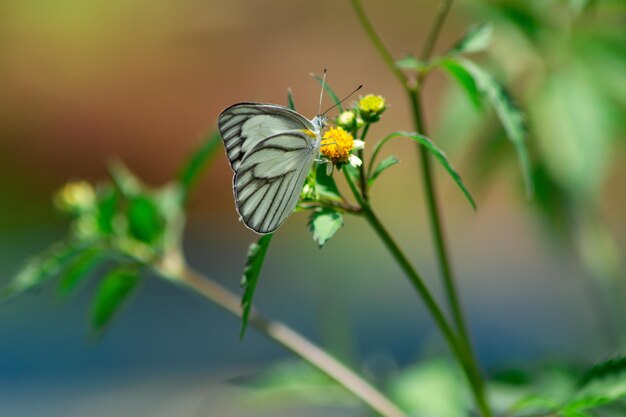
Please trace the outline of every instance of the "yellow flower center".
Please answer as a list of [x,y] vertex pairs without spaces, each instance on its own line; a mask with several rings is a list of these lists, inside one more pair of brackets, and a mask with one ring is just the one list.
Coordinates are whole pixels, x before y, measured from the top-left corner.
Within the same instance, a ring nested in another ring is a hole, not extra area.
[[320,149],[321,153],[334,163],[348,163],[350,153],[354,146],[354,139],[351,134],[340,127],[335,128],[331,127],[324,135],[322,140]]

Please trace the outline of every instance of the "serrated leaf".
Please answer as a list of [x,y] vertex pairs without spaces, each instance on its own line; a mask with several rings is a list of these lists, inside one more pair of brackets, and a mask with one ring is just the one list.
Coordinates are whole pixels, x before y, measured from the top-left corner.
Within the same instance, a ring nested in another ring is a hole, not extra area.
[[88,274],[104,260],[104,250],[100,248],[89,248],[82,252],[68,267],[63,274],[59,283],[59,292],[65,296],[70,294],[76,287]]
[[413,132],[407,132],[399,131],[390,134],[381,140],[376,144],[373,152],[373,156],[377,155],[384,144],[390,140],[397,137],[402,137],[410,139],[424,147],[436,158],[450,175],[455,182],[459,187],[473,208],[476,209],[476,205],[471,195],[457,172],[451,165],[445,153],[440,149],[427,137]]
[[314,241],[318,244],[319,248],[322,248],[325,243],[343,226],[343,216],[339,211],[329,208],[324,208],[314,211],[311,215],[308,224],[310,230],[313,236]]
[[153,243],[162,233],[165,227],[164,220],[155,202],[150,197],[143,195],[139,195],[129,201],[127,216],[130,235],[136,239],[149,244]]
[[440,64],[459,84],[467,94],[474,106],[479,109],[482,108],[482,95],[471,73],[463,66],[453,59],[445,59],[440,62]]
[[341,101],[329,85],[328,83],[324,82],[323,83],[323,78],[316,74],[311,74],[311,76],[323,86],[328,95],[334,103],[340,112],[343,112],[343,108],[341,104]]
[[139,282],[139,271],[137,266],[133,265],[125,265],[108,272],[101,282],[94,297],[91,312],[91,321],[93,328],[97,331],[102,330],[111,320],[131,294]]
[[387,169],[401,161],[395,156],[389,156],[389,157],[381,161],[375,169],[373,173],[371,173],[368,179],[368,185],[371,186],[380,175]]
[[609,377],[621,375],[626,378],[626,356],[620,356],[618,357],[612,358],[598,363],[589,369],[583,376],[579,382],[579,387],[582,388],[597,380]]
[[326,164],[318,164],[316,168],[316,176],[315,176],[317,192],[320,197],[331,200],[338,201],[342,199],[339,191],[335,181],[332,175],[326,175]]
[[292,93],[291,89],[289,88],[287,91],[287,96],[288,106],[290,109],[295,111],[296,109],[295,104]]
[[508,137],[514,145],[517,153],[528,195],[532,195],[533,189],[530,160],[526,146],[526,142],[527,130],[524,115],[514,102],[512,98],[502,84],[497,81],[493,76],[472,62],[462,58],[457,58],[456,61],[468,71],[472,76],[480,92],[489,100],[506,132]]
[[268,234],[259,238],[258,241],[250,245],[247,256],[246,263],[242,279],[241,286],[245,289],[241,301],[242,313],[242,322],[240,334],[240,340],[244,337],[252,305],[253,297],[267,251],[272,238],[274,234]]
[[65,242],[61,242],[52,246],[49,250],[27,262],[18,272],[5,288],[0,291],[0,302],[16,296],[37,286],[59,273],[67,264],[75,256],[79,253],[82,248]]
[[410,70],[419,71],[424,68],[424,63],[419,60],[415,57],[411,55],[408,55],[403,58],[395,61],[395,65],[399,68],[405,70]]
[[489,23],[482,23],[484,24],[477,25],[469,29],[467,33],[454,45],[450,52],[454,54],[479,52],[484,50],[491,44],[493,32],[493,25]]
[[212,132],[201,140],[201,146],[189,156],[187,161],[183,166],[178,176],[178,180],[182,187],[183,195],[183,199],[186,200],[189,194],[198,181],[202,173],[210,164],[220,148],[221,138],[218,132]]

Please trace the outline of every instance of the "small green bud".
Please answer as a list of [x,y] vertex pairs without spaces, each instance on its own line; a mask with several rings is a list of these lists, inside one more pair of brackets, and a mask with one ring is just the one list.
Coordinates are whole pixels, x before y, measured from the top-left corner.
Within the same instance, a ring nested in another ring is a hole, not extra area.
[[54,205],[60,210],[68,213],[77,214],[88,212],[94,208],[96,203],[96,194],[92,185],[85,181],[74,181],[66,184],[54,195]]
[[337,125],[347,131],[353,131],[357,126],[357,116],[354,111],[350,110],[343,111],[337,118],[336,123]]
[[361,99],[358,104],[358,107],[360,115],[365,122],[373,123],[378,121],[386,108],[386,104],[385,100],[382,96],[370,94],[362,98]]

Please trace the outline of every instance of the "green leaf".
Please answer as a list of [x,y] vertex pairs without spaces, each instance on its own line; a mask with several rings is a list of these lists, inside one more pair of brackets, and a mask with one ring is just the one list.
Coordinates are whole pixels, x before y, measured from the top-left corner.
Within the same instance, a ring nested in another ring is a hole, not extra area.
[[493,32],[493,25],[489,23],[482,23],[484,24],[477,25],[471,28],[453,47],[450,52],[453,54],[470,53],[480,52],[486,49],[491,44]]
[[323,82],[323,78],[318,75],[314,74],[310,75],[316,80],[322,85],[323,85],[324,89],[337,107],[339,111],[339,112],[343,112],[343,108],[341,104],[341,101],[329,85],[328,83]]
[[579,410],[561,410],[559,414],[559,416],[564,417],[594,417],[590,414]]
[[130,235],[136,239],[149,244],[154,243],[157,238],[160,237],[164,229],[165,224],[158,207],[155,202],[151,198],[144,195],[140,195],[129,200],[129,205],[127,214],[129,230]]
[[582,388],[597,380],[621,375],[626,378],[626,356],[620,356],[597,363],[587,371],[579,381],[579,388]]
[[144,186],[139,178],[136,177],[126,166],[123,162],[117,159],[115,159],[109,162],[108,167],[109,173],[115,186],[122,196],[126,198],[131,198],[139,194],[144,188]]
[[416,142],[427,149],[440,162],[456,183],[464,194],[473,208],[476,209],[476,205],[471,195],[462,180],[460,176],[452,166],[444,152],[440,149],[428,138],[417,133],[399,131],[390,134],[378,142],[375,146],[373,151],[369,169],[371,172],[371,167],[374,162],[376,157],[386,142],[397,137],[402,137],[410,139]]
[[569,6],[570,10],[575,14],[573,15],[579,15],[593,2],[589,0],[569,0]]
[[60,272],[67,264],[71,260],[80,252],[81,248],[66,242],[59,242],[51,247],[49,250],[27,262],[9,283],[9,285],[0,291],[0,302],[16,296],[43,283]]
[[514,145],[516,149],[528,196],[533,194],[533,189],[530,160],[526,146],[526,142],[527,130],[524,116],[502,84],[501,84],[490,74],[471,61],[461,58],[457,58],[457,63],[464,67],[473,78],[480,92],[489,100],[493,107],[509,138]]
[[611,106],[600,91],[592,85],[592,76],[584,72],[577,66],[573,64],[550,74],[539,88],[529,105],[529,110],[533,123],[533,131],[541,155],[554,179],[572,195],[580,199],[595,200],[603,189],[611,166],[610,162],[614,152],[611,146],[616,136]]
[[316,168],[316,174],[315,176],[317,192],[320,197],[331,200],[338,201],[342,200],[341,196],[335,181],[332,175],[326,175],[326,164],[318,164]]
[[469,398],[462,383],[460,371],[453,363],[442,359],[421,362],[417,365],[406,369],[396,375],[389,385],[389,393],[393,401],[402,409],[411,411],[410,415],[419,416],[458,417],[465,417],[469,415],[467,411],[470,407]]
[[218,132],[212,132],[203,139],[200,147],[189,156],[187,161],[183,166],[178,176],[178,180],[182,186],[183,194],[183,199],[187,200],[189,194],[198,181],[202,173],[210,164],[220,148],[221,138]]
[[526,412],[536,414],[547,414],[556,411],[559,407],[559,403],[553,399],[544,397],[536,396],[534,395],[523,398],[515,403],[511,406],[511,410],[517,413],[522,412]]
[[118,194],[113,187],[107,187],[98,193],[97,212],[96,218],[100,232],[107,235],[113,233],[114,229],[114,221],[118,206]]
[[439,64],[456,80],[466,93],[476,108],[482,108],[482,95],[471,73],[454,59],[443,59]]
[[111,320],[136,287],[139,282],[139,271],[137,265],[125,265],[108,272],[101,282],[94,298],[91,311],[91,322],[94,329],[98,331],[102,330]]
[[288,106],[290,109],[295,111],[296,109],[295,104],[292,93],[291,89],[289,88],[287,91]]
[[339,211],[329,208],[323,208],[315,211],[311,214],[308,225],[314,240],[318,245],[321,249],[325,243],[343,226],[343,216]]
[[69,266],[63,274],[59,284],[59,292],[64,296],[69,295],[86,276],[105,259],[104,254],[104,250],[100,248],[90,248],[82,252]]
[[268,234],[259,238],[258,241],[250,245],[248,252],[244,271],[241,284],[244,289],[244,293],[241,300],[242,312],[242,324],[240,334],[240,340],[244,337],[252,305],[253,298],[256,287],[268,248],[274,234]]
[[294,402],[312,404],[334,406],[340,405],[353,406],[357,403],[353,396],[334,380],[306,362],[302,361],[283,362],[248,379],[241,381],[247,389],[253,389],[255,398],[267,401],[275,405],[284,406]]
[[403,58],[395,61],[395,65],[400,69],[405,70],[409,70],[420,71],[425,67],[424,63],[412,55],[407,55]]
[[382,172],[394,165],[399,163],[401,161],[395,156],[390,156],[379,163],[373,173],[371,173],[368,179],[368,185],[371,186]]

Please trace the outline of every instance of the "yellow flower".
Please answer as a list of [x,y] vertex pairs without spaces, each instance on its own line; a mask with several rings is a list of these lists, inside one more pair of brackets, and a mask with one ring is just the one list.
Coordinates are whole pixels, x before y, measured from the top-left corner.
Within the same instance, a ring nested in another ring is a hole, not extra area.
[[361,99],[358,104],[358,108],[361,116],[365,122],[375,122],[379,120],[382,114],[386,108],[386,101],[382,96],[370,94],[362,98]]
[[56,194],[54,198],[54,203],[60,210],[72,213],[77,213],[86,211],[94,207],[96,200],[95,190],[91,184],[85,181],[74,181],[66,184]]
[[323,155],[335,164],[340,164],[347,163],[349,160],[350,154],[354,147],[354,139],[352,135],[341,127],[336,128],[332,127],[324,134],[321,144],[320,150]]

